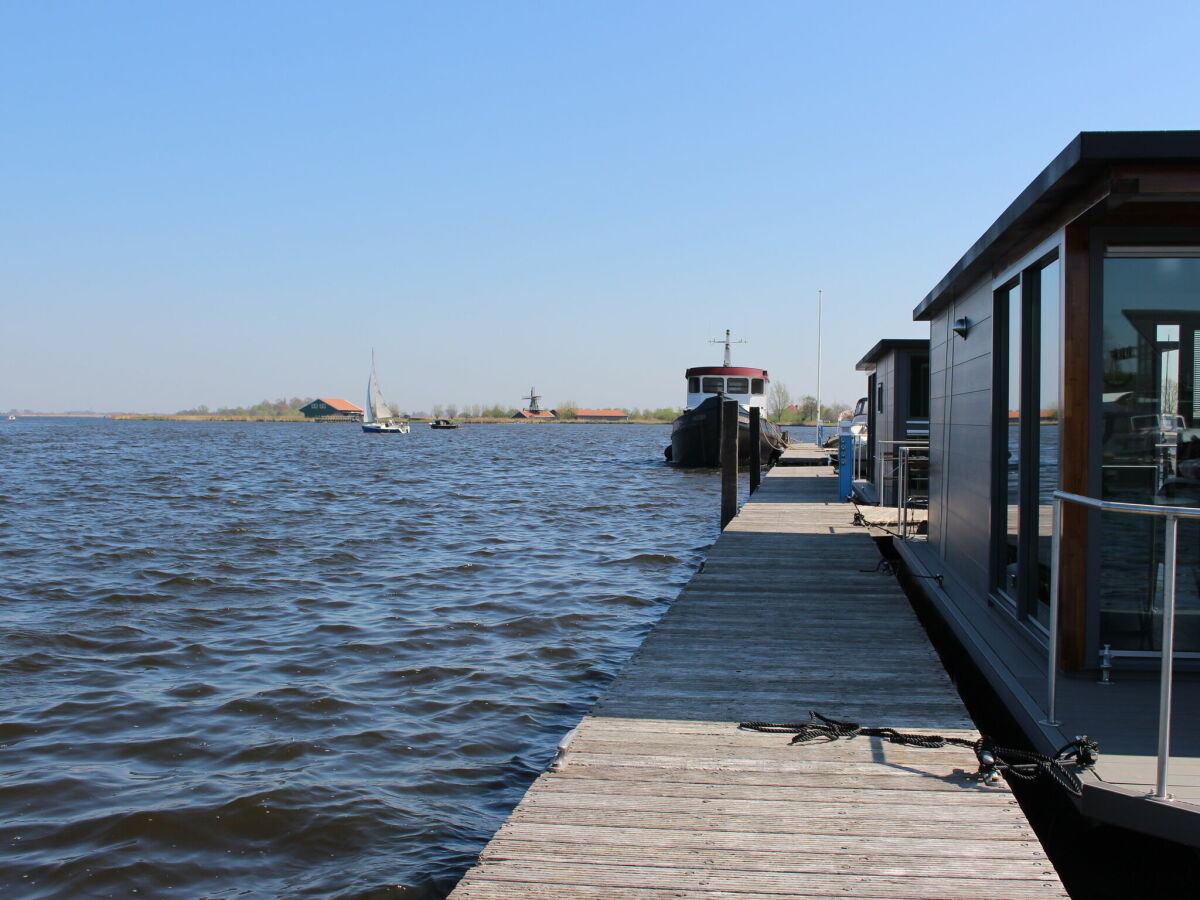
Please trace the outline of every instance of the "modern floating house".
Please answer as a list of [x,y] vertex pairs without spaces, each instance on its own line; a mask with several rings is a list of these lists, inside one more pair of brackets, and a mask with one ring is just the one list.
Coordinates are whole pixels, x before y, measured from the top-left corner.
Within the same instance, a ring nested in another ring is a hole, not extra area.
[[856,468],[856,490],[867,502],[890,506],[896,505],[898,485],[897,471],[902,448],[923,450],[929,442],[929,339],[886,339],[878,342],[857,364],[856,370],[868,372],[867,391],[867,440],[860,450]]
[[[1038,751],[1050,752],[1082,733],[1100,741],[1101,758],[1078,803],[1085,816],[1198,847],[1200,839],[1200,520],[1186,518],[1187,508],[1200,508],[1200,132],[1081,133],[1036,177],[917,306],[913,318],[929,322],[929,506],[927,539],[898,542],[898,549],[928,599]],[[1164,610],[1175,595],[1174,656],[1164,660]],[[1061,503],[1055,579],[1054,496]],[[1174,677],[1160,685],[1160,666],[1173,659]],[[881,380],[883,358],[867,356]]]

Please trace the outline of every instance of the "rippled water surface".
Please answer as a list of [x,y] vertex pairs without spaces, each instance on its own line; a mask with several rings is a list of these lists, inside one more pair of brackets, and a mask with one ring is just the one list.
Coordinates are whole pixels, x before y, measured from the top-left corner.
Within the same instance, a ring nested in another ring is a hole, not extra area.
[[0,897],[175,897],[294,896],[430,898],[444,896],[551,756],[555,744],[595,699],[692,572],[716,532],[719,484],[714,474],[680,472],[662,464],[665,426],[467,426],[453,433],[417,427],[407,436],[367,436],[355,426],[24,419],[0,424],[0,686]]

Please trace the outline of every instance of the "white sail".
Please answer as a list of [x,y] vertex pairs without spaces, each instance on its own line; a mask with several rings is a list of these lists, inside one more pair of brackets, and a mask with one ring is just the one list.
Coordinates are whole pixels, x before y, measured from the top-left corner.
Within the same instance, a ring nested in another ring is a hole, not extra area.
[[373,415],[373,420],[380,421],[391,419],[392,415],[384,399],[378,380],[373,371],[370,385],[371,391],[371,395],[369,401],[371,411]]
[[372,351],[372,367],[367,389],[366,408],[366,421],[370,423],[388,420],[393,417],[384,399],[376,371],[374,356],[374,351]]
[[398,422],[385,401],[376,370],[374,353],[372,349],[372,359],[371,374],[368,382],[363,431],[370,433],[408,434],[410,430],[408,422]]
[[364,406],[367,423],[374,423],[376,420],[374,409],[373,398],[377,391],[376,384],[376,377],[373,367],[368,382],[366,400]]

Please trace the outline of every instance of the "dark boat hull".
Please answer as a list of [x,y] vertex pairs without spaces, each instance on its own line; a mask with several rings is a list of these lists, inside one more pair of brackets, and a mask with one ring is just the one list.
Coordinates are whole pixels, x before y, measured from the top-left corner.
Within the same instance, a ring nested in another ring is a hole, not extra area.
[[[670,447],[664,452],[668,460],[678,466],[686,468],[714,468],[720,466],[721,398],[712,396],[695,408],[684,413],[672,422],[672,438]],[[765,466],[774,463],[787,445],[786,435],[763,417],[760,421],[760,460]],[[739,406],[738,437],[738,466],[749,466],[751,449],[748,409]]]

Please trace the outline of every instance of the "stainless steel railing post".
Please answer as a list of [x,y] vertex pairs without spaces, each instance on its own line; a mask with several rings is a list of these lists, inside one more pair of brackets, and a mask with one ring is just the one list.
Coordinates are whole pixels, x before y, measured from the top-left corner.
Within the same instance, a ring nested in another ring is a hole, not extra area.
[[1052,535],[1048,650],[1047,671],[1047,714],[1042,723],[1049,726],[1058,726],[1063,724],[1056,719],[1056,694],[1059,645],[1060,536],[1062,508],[1062,499],[1055,495],[1052,508]]
[[1168,514],[1165,519],[1164,574],[1164,593],[1162,615],[1162,624],[1158,748],[1156,792],[1151,797],[1156,800],[1168,800],[1172,797],[1167,791],[1170,744],[1173,673],[1175,605],[1176,601],[1176,573],[1178,517]]
[[897,501],[898,521],[901,539],[906,539],[907,506],[907,472],[908,450],[907,446],[900,446],[898,450],[899,459],[898,464],[898,486]]
[[[1058,576],[1058,501],[1065,501],[1103,511],[1152,516],[1165,519],[1163,598],[1160,657],[1160,687],[1157,772],[1155,790],[1150,799],[1165,801],[1172,799],[1167,791],[1171,733],[1175,619],[1177,592],[1177,560],[1178,524],[1180,519],[1200,519],[1200,509],[1152,504],[1140,504],[1106,501],[1062,491],[1055,491],[1053,497],[1056,502],[1054,542],[1052,553],[1052,583],[1056,588]],[[1052,627],[1058,622],[1053,607],[1058,595],[1052,587]],[[1051,690],[1049,700],[1048,720],[1054,717],[1053,694]]]

